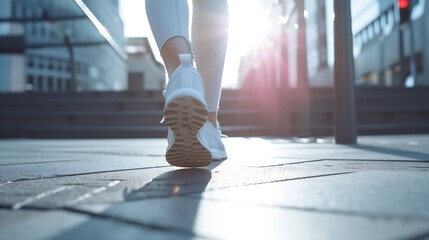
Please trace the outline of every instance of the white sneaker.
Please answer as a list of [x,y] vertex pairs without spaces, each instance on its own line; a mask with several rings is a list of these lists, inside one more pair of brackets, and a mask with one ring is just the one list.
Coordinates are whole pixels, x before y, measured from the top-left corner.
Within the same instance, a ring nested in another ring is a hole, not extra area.
[[211,153],[213,161],[217,161],[227,159],[227,156],[224,145],[221,140],[221,131],[217,128],[209,121],[208,120],[200,130],[198,134],[199,135],[201,139],[205,139],[209,146],[209,149]]
[[186,54],[179,55],[181,66],[174,71],[171,76],[164,94],[165,99],[164,116],[164,121],[168,127],[168,147],[166,153],[166,161],[172,165],[182,167],[200,167],[209,165],[212,161],[212,157],[209,145],[206,139],[200,137],[199,130],[206,124],[208,111],[204,95],[204,84],[198,72],[193,68],[191,55]]

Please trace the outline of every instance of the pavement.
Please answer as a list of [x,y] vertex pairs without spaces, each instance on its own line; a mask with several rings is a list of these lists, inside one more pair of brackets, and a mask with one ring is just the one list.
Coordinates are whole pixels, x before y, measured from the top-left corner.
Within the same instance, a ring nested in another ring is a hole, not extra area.
[[344,145],[334,144],[332,138],[267,138],[261,137],[224,139],[229,156],[228,160],[214,163],[207,168],[191,169],[170,167],[164,159],[166,139],[30,140],[23,139],[0,140],[0,239],[252,239],[429,239],[429,135],[397,135],[393,136],[360,136],[356,145]]

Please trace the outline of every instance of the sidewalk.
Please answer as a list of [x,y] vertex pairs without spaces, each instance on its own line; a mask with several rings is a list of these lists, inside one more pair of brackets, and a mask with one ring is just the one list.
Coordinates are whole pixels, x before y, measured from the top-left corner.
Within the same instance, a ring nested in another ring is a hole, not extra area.
[[230,159],[201,169],[185,169],[168,166],[164,159],[166,140],[160,139],[53,140],[0,140],[0,239],[236,239],[429,239],[429,135],[400,135],[396,136],[359,136],[358,145],[336,145],[329,139],[226,138],[225,143]]

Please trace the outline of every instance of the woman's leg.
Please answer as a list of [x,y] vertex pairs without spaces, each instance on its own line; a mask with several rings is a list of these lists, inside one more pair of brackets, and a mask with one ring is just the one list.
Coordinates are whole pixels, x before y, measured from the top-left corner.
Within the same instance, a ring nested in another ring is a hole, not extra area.
[[188,26],[189,28],[189,13],[187,0],[146,0],[146,9],[149,22],[154,36],[161,53],[169,75],[169,80],[164,93],[165,100],[164,111],[164,122],[168,127],[167,139],[168,145],[166,152],[166,160],[172,165],[182,167],[199,167],[206,166],[212,162],[213,157],[209,143],[202,129],[207,124],[207,106],[205,98],[205,87],[200,75],[193,66],[192,49],[189,39]]
[[[169,143],[166,154],[167,161],[172,165],[186,167],[195,167],[208,165],[212,160],[219,160],[227,158],[224,146],[221,140],[219,131],[215,128],[220,94],[221,81],[226,47],[226,29],[217,26],[227,26],[227,20],[225,16],[227,10],[225,1],[215,0],[208,1],[204,0],[196,1],[194,14],[195,40],[198,47],[198,53],[197,66],[205,78],[204,83],[198,72],[192,67],[192,54],[193,50],[189,38],[188,28],[189,16],[187,0],[146,0],[146,9],[150,25],[170,77],[164,96],[166,100],[164,111],[165,122],[168,127],[168,134],[167,138]],[[222,31],[222,34],[218,35],[214,31]],[[217,20],[215,15],[223,16]],[[203,36],[210,33],[207,39]],[[207,114],[208,110],[212,113]]]
[[221,90],[221,84],[228,37],[228,8],[226,0],[193,0],[193,10],[192,41],[195,48],[195,55],[197,67],[204,81],[209,114],[207,119],[215,126],[217,126],[217,114]]
[[189,38],[189,12],[187,0],[146,0],[146,10],[148,19],[155,39],[169,75],[180,65],[179,54],[193,53]]

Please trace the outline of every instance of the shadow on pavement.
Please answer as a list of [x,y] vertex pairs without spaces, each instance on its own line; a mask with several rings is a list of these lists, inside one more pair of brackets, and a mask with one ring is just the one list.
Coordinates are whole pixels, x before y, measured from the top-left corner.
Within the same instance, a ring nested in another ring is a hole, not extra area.
[[210,170],[205,169],[201,168],[191,168],[189,169],[180,169],[166,172],[152,179],[152,181],[147,184],[140,189],[136,189],[128,193],[124,193],[124,197],[125,201],[142,200],[150,198],[159,198],[179,196],[180,195],[194,193],[199,193],[204,191],[211,178],[211,174]]
[[200,193],[204,192],[207,185],[211,179],[211,171],[223,163],[225,161],[216,161],[204,168],[183,168],[170,171],[161,174],[154,178],[140,189],[136,189],[129,192],[124,192],[124,196],[125,201],[141,200],[149,198],[156,198],[171,197],[195,193]]
[[[200,201],[199,194],[204,192],[212,177],[211,171],[223,162],[214,162],[206,168],[189,168],[177,169],[160,174],[142,187],[131,191],[125,191],[123,196],[125,202],[112,205],[96,215],[101,217],[92,217],[86,221],[54,237],[53,239],[163,239],[194,239],[197,235],[193,230],[198,221],[198,213],[200,205]],[[191,193],[193,197],[180,197]]]
[[397,149],[385,147],[378,146],[374,146],[358,144],[359,145],[349,145],[350,147],[361,150],[369,151],[373,152],[378,153],[393,155],[405,158],[410,158],[415,160],[428,161],[429,161],[429,153],[418,152],[409,150]]

